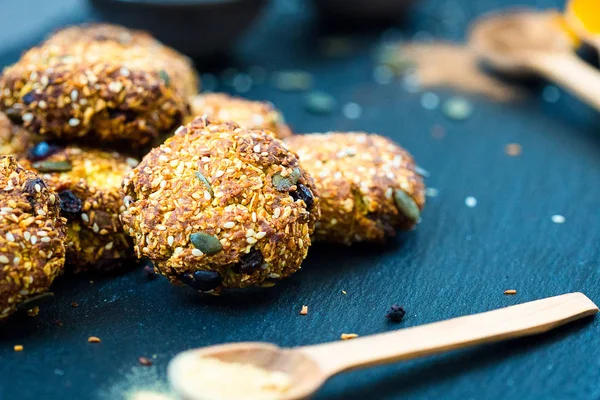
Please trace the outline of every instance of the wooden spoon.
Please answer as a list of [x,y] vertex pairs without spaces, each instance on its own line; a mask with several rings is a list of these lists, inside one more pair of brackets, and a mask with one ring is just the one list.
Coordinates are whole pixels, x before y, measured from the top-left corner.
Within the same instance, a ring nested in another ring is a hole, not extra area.
[[[597,313],[598,307],[582,293],[570,293],[491,311],[376,335],[362,337],[348,341],[341,341],[297,348],[281,348],[271,344],[255,342],[227,344],[192,350],[181,353],[170,362],[168,369],[168,377],[176,392],[187,400],[203,400],[201,389],[194,380],[183,378],[198,358],[215,358],[224,362],[248,364],[271,371],[282,371],[291,377],[292,387],[274,398],[284,400],[293,400],[307,398],[319,389],[330,377],[344,371],[410,359],[486,343],[495,342],[545,332],[574,320]],[[231,384],[235,385],[236,379],[231,379]]]
[[600,14],[598,11],[598,0],[570,0],[567,5],[565,12],[565,19],[570,28],[584,41],[600,51]]
[[479,57],[502,72],[520,75],[534,73],[541,75],[563,87],[596,109],[600,110],[600,72],[577,57],[574,50],[578,40],[569,31],[562,16],[554,11],[545,12],[521,10],[516,10],[486,16],[473,24],[469,37],[469,43]]

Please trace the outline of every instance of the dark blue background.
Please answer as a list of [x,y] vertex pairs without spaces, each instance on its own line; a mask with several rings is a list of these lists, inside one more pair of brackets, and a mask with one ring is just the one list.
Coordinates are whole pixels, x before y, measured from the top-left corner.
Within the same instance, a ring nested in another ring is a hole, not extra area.
[[[126,376],[138,376],[138,385],[151,387],[153,378],[164,379],[167,361],[181,350],[225,342],[255,340],[293,346],[336,340],[343,331],[364,335],[407,327],[573,291],[581,291],[600,303],[600,134],[598,113],[564,94],[557,103],[545,103],[540,96],[540,81],[528,86],[532,96],[522,101],[500,104],[472,96],[475,112],[467,122],[448,121],[439,110],[429,111],[419,106],[420,95],[407,93],[399,82],[381,86],[372,80],[372,55],[381,34],[363,35],[350,55],[337,59],[325,59],[317,50],[320,37],[303,0],[275,3],[228,64],[242,70],[258,64],[270,71],[285,68],[302,68],[314,74],[317,88],[333,94],[341,105],[353,100],[364,108],[359,120],[347,120],[338,108],[330,116],[311,116],[302,107],[302,95],[279,92],[266,83],[252,88],[247,97],[273,100],[297,131],[366,130],[389,135],[411,151],[420,164],[429,171],[428,185],[439,189],[439,197],[429,199],[419,228],[383,247],[361,245],[349,248],[315,244],[300,273],[273,289],[218,298],[202,297],[170,285],[163,279],[148,281],[139,269],[116,276],[61,279],[55,287],[56,299],[35,318],[19,317],[0,327],[0,399],[74,399],[117,398],[113,394],[127,385]],[[507,398],[532,399],[600,399],[600,340],[598,319],[588,319],[540,336],[337,376],[316,396],[320,399],[484,399]],[[84,1],[7,0],[0,5],[0,66],[15,61],[19,53],[58,25],[92,18]],[[408,29],[387,31],[383,37],[438,37],[463,41],[466,26],[474,17],[506,3],[505,1],[423,1]],[[404,321],[394,326],[383,317],[391,303],[403,304],[408,313]],[[515,158],[504,155],[505,144],[520,142],[524,154]],[[436,123],[445,127],[446,137],[435,140],[429,132]],[[523,1],[540,9],[559,5],[559,1]],[[152,368],[138,366],[138,356],[156,357]],[[470,209],[463,204],[466,196],[476,196],[479,205]],[[559,225],[550,221],[553,214],[564,214],[567,223]],[[303,303],[309,306],[309,316],[297,315]],[[88,336],[100,336],[101,344],[87,344]],[[503,296],[504,289],[518,289],[517,296]],[[13,353],[14,344],[24,344],[24,352]],[[447,90],[436,90],[443,100],[452,93]],[[50,323],[59,317],[62,328]],[[219,90],[233,90],[223,84]]]

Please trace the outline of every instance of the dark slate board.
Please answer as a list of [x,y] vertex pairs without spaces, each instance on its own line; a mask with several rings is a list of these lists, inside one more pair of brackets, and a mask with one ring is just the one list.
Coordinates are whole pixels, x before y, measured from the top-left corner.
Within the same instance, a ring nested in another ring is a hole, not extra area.
[[[354,100],[365,109],[360,120],[344,119],[339,109],[329,116],[313,116],[302,110],[302,95],[279,92],[265,84],[252,88],[247,97],[273,100],[297,131],[306,132],[332,129],[376,131],[391,137],[409,149],[431,176],[426,182],[439,190],[439,197],[429,199],[419,228],[383,246],[314,246],[300,273],[273,289],[218,298],[202,297],[170,285],[162,278],[150,282],[139,268],[117,276],[62,279],[55,286],[56,299],[35,318],[18,317],[0,327],[0,399],[81,399],[110,398],[128,383],[126,376],[137,376],[138,386],[152,387],[154,379],[164,380],[167,363],[178,351],[217,343],[253,340],[295,346],[337,340],[342,332],[355,332],[363,335],[403,328],[573,291],[581,291],[600,302],[600,186],[600,119],[597,113],[564,94],[556,104],[541,101],[538,84],[532,88],[532,97],[519,103],[499,104],[472,97],[476,110],[468,122],[451,122],[438,111],[427,111],[419,105],[419,95],[405,92],[399,82],[383,86],[373,83],[371,54],[378,36],[366,34],[352,55],[337,60],[324,59],[314,51],[316,33],[303,1],[277,2],[230,63],[241,69],[260,64],[271,71],[282,68],[303,68],[315,74],[317,88],[333,93],[341,105]],[[480,399],[501,398],[538,399],[600,399],[600,320],[591,318],[543,335],[369,370],[353,372],[336,377],[318,393],[317,399]],[[424,1],[406,34],[461,39],[469,19],[505,3],[499,0],[475,2]],[[0,65],[11,62],[38,37],[17,44],[0,43]],[[91,18],[81,3],[46,27]],[[391,303],[403,304],[408,313],[402,324],[389,324],[383,316]],[[0,20],[5,32],[25,20],[7,17],[13,4],[0,6]],[[521,143],[524,153],[515,159],[504,155],[504,145],[513,142]],[[429,133],[435,124],[444,125],[447,136],[435,140]],[[152,368],[138,366],[138,356],[156,357]],[[552,214],[564,214],[567,222],[559,226],[551,221]],[[479,205],[469,209],[464,202],[466,196],[476,196]],[[530,5],[555,6],[558,1],[529,1]],[[297,315],[303,303],[311,308],[307,317]],[[88,336],[100,336],[101,344],[87,344]],[[511,298],[501,293],[510,287],[519,291]],[[24,352],[13,353],[14,344],[24,344]],[[450,91],[435,90],[444,100]],[[61,328],[51,323],[56,318],[64,322]]]

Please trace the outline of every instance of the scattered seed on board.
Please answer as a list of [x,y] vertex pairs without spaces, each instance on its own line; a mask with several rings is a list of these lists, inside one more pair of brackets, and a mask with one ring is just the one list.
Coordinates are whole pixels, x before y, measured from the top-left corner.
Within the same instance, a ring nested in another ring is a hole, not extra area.
[[101,339],[97,337],[93,336],[90,336],[88,339],[88,343],[100,343],[101,341]]
[[342,333],[340,337],[343,340],[347,340],[356,338],[360,335],[353,333]]
[[470,208],[474,208],[477,204],[477,200],[476,198],[472,196],[468,196],[465,200],[465,202],[466,206]]
[[505,290],[504,293],[506,295],[513,295],[517,294],[517,291],[513,289],[508,289],[510,290]]
[[558,215],[553,215],[551,218],[552,222],[556,224],[563,224],[566,220],[566,218],[564,216],[560,215],[556,214]]
[[16,352],[20,352],[23,351],[24,348],[23,345],[15,345],[14,347],[14,351]]
[[272,81],[273,85],[279,90],[284,91],[305,91],[311,88],[313,84],[313,78],[311,74],[305,71],[297,70],[290,70],[286,71],[278,71],[273,74]]
[[327,93],[319,91],[314,91],[309,93],[305,96],[304,103],[304,107],[307,112],[314,114],[328,114],[332,112],[336,106],[336,101],[334,97]]
[[307,305],[303,305],[300,312],[301,315],[307,315],[308,313],[308,307]]
[[442,110],[445,116],[452,120],[461,121],[468,119],[471,115],[473,111],[473,107],[471,103],[466,99],[462,97],[451,97],[445,101],[442,107]]
[[190,235],[190,240],[195,247],[203,253],[208,255],[213,254],[220,252],[223,248],[218,238],[214,236],[204,232],[197,232]]

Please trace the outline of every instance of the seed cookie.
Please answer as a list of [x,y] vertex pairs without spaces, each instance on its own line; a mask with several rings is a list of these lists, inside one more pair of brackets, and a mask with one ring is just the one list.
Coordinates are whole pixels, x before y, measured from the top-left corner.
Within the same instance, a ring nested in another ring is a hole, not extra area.
[[67,219],[66,239],[67,253],[66,258],[68,267],[76,272],[91,270],[100,270],[105,271],[120,267],[123,261],[132,258],[133,254],[131,239],[124,232],[119,217],[120,212],[124,210],[121,184],[125,175],[137,165],[138,161],[115,152],[73,146],[63,147],[41,142],[29,150],[26,160],[22,160],[23,164],[40,175],[49,187],[59,195],[61,215]]
[[298,270],[311,243],[310,235],[320,214],[318,197],[313,181],[300,166],[296,157],[283,143],[265,131],[244,129],[233,123],[211,122],[205,118],[198,118],[177,130],[175,135],[159,147],[152,150],[124,180],[126,210],[121,215],[126,231],[133,237],[137,256],[151,259],[159,273],[165,275],[171,282],[187,284],[200,291],[218,294],[224,288],[241,288],[251,286],[269,286]]
[[197,93],[197,78],[191,63],[186,57],[163,45],[146,33],[112,25],[94,24],[67,28],[56,33],[39,46],[28,50],[16,64],[6,68],[0,80],[0,108],[15,119],[20,119],[28,131],[53,138],[113,141],[125,141],[141,145],[149,143],[161,133],[169,131],[177,127],[189,112],[188,97]]
[[277,138],[284,138],[292,135],[292,131],[285,123],[281,112],[274,107],[272,103],[267,102],[253,101],[220,93],[210,93],[194,96],[191,101],[192,113],[195,116],[201,116],[206,115],[209,120],[233,121],[242,127],[250,129],[263,129],[274,133]]
[[314,179],[320,196],[322,216],[315,229],[315,240],[346,243],[350,244],[355,242],[370,241],[380,242],[395,234],[397,229],[407,230],[413,228],[418,221],[425,202],[424,185],[421,177],[416,173],[414,160],[408,152],[388,139],[378,135],[354,132],[344,133],[335,133],[296,135],[286,139],[289,148],[298,154],[301,164]]
[[47,291],[54,279],[63,268],[65,257],[64,233],[65,221],[59,215],[59,198],[37,175],[19,166],[12,156],[0,156],[0,319],[4,319],[29,300]]

